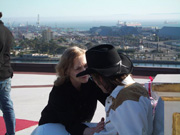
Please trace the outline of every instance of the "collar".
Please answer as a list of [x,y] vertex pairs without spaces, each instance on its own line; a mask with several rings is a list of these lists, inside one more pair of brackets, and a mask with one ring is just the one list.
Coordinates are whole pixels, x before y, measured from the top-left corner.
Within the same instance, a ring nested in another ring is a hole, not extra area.
[[112,92],[110,96],[113,96],[111,97],[116,98],[117,94],[125,87],[128,85],[130,85],[134,83],[135,83],[135,82],[131,76],[129,75],[121,82],[125,85],[121,86],[119,84]]
[[124,85],[129,85],[135,83],[134,79],[130,76],[132,75],[128,75],[122,82]]

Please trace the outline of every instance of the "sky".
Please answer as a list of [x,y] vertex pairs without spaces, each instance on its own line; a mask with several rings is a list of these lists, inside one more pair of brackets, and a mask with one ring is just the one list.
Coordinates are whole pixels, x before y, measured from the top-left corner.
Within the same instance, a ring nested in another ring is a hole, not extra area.
[[136,20],[160,19],[167,20],[180,20],[180,0],[0,0],[0,11],[3,12],[3,18],[37,18],[39,13],[40,19],[44,18],[48,19],[49,18],[57,20],[114,20],[129,20],[127,19]]

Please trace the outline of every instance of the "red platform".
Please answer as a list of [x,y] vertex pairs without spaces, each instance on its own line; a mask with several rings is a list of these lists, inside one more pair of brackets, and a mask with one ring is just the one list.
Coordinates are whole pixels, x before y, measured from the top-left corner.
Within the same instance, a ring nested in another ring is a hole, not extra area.
[[[30,127],[35,125],[39,123],[37,121],[33,121],[21,119],[16,119],[16,132]],[[4,135],[6,133],[6,129],[3,117],[1,115],[0,118],[0,135]]]

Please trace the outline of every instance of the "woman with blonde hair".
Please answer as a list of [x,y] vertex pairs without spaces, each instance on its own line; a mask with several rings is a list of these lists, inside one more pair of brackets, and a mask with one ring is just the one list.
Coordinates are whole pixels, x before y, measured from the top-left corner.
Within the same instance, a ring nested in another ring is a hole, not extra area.
[[57,77],[51,92],[50,91],[49,100],[47,106],[43,109],[39,123],[39,127],[31,134],[36,135],[50,135],[48,134],[55,135],[69,135],[67,134],[75,135],[79,135],[92,134],[98,131],[97,127],[91,128],[84,124],[86,122],[90,122],[92,119],[95,112],[98,99],[104,106],[107,95],[108,94],[104,94],[90,78],[89,80],[89,75],[85,75],[80,77],[76,77],[77,74],[85,70],[87,65],[85,55],[85,50],[78,47],[71,47],[65,50],[60,59],[56,67]]

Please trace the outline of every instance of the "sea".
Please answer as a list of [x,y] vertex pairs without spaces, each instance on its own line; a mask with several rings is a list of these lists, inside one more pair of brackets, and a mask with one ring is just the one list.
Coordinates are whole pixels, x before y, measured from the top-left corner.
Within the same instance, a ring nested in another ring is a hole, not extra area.
[[[53,28],[62,28],[67,29],[69,28],[73,30],[82,31],[86,31],[91,30],[89,29],[93,27],[108,26],[117,26],[118,21],[114,21],[110,20],[112,21],[43,21],[39,23],[40,26],[49,26]],[[180,20],[166,21],[167,20],[155,21],[157,20],[151,21],[137,21],[131,20],[133,21],[122,21],[124,22],[137,23],[141,23],[141,27],[155,27],[161,29],[161,28],[166,26],[171,27],[180,27]],[[30,22],[20,21],[22,22],[15,21],[12,23],[6,20],[5,23],[6,26],[22,26],[33,25],[37,25],[37,24],[34,20],[34,22]]]
[[164,68],[162,67],[167,68],[180,68],[180,64],[161,64],[153,63],[155,64],[149,63],[134,63],[132,64],[136,67],[160,67]]
[[[117,21],[88,21],[82,22],[74,21],[76,22],[71,21],[73,22],[43,22],[40,24],[47,26],[49,26],[57,28],[71,28],[75,30],[84,31],[91,30],[89,29],[93,27],[108,26],[117,26]],[[135,21],[126,21],[128,22],[137,23],[135,22],[141,23],[141,26],[144,27],[155,27],[161,29],[161,28],[166,26],[169,27],[180,27],[180,20],[178,21],[173,21],[169,22],[161,21],[139,21],[141,22]]]

